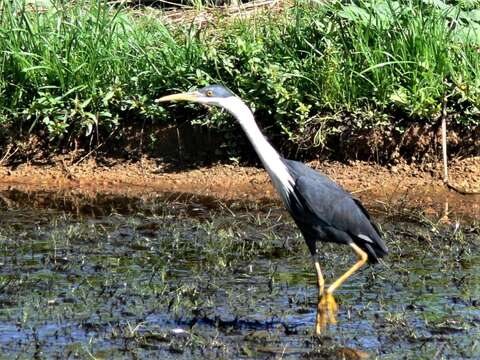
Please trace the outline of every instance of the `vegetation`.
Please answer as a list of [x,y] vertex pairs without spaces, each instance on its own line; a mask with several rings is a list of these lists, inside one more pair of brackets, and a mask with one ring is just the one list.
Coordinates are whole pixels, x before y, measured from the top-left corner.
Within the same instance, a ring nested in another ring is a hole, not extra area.
[[[52,1],[53,5],[39,9],[22,0],[0,0],[0,143],[31,134],[40,134],[58,148],[68,148],[79,142],[89,146],[134,123],[170,124],[186,111],[173,112],[154,103],[154,99],[163,94],[216,82],[224,83],[253,105],[263,127],[289,141],[307,148],[323,145],[329,135],[341,132],[368,129],[380,126],[393,128],[400,135],[410,123],[435,124],[443,110],[456,125],[468,131],[480,125],[480,12],[473,1],[454,2],[412,0],[403,2],[389,0],[298,4],[278,10],[259,11],[244,17],[218,15],[213,22],[188,21],[173,23],[159,10],[138,10],[110,4],[106,1]],[[192,122],[223,128],[232,123],[223,113],[206,114],[196,109]],[[188,110],[188,118],[192,120],[192,111]]]
[[[79,192],[15,191],[3,191],[0,212],[0,311],[2,359],[110,359],[114,358],[167,359],[309,358],[318,359],[360,358],[338,352],[347,348],[368,352],[372,357],[391,359],[480,358],[478,321],[480,268],[480,223],[458,213],[450,213],[451,225],[425,215],[422,209],[412,209],[405,199],[387,200],[377,210],[390,251],[385,263],[359,272],[351,286],[344,286],[339,293],[339,323],[318,340],[312,336],[317,296],[315,272],[303,239],[290,217],[276,206],[240,201],[224,203],[203,197],[179,197],[175,193],[134,198],[83,194]],[[319,257],[328,282],[346,270],[356,259],[351,249],[323,243]],[[471,209],[470,216],[475,218],[475,210]]]

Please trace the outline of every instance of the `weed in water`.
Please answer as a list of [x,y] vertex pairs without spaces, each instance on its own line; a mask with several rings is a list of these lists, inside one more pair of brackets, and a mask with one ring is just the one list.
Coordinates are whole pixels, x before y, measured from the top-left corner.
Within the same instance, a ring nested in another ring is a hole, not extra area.
[[[446,225],[433,220],[415,222],[382,220],[391,252],[385,264],[372,271],[365,269],[354,278],[355,283],[342,289],[339,295],[344,311],[339,313],[339,323],[317,342],[309,335],[316,316],[312,307],[317,297],[309,262],[305,261],[306,249],[292,222],[284,222],[283,213],[246,205],[241,208],[223,204],[201,217],[190,217],[187,203],[159,199],[134,212],[95,215],[38,208],[20,208],[9,211],[0,210],[0,298],[1,346],[8,357],[33,357],[38,350],[48,357],[63,356],[67,350],[81,357],[122,357],[126,356],[176,358],[180,351],[185,358],[213,357],[236,358],[246,353],[251,357],[265,357],[266,352],[278,357],[306,357],[324,353],[335,354],[354,349],[384,358],[433,358],[443,343],[442,354],[446,357],[478,358],[477,334],[479,265],[479,224]],[[334,273],[326,275],[329,280],[346,269],[349,262],[348,254],[321,248],[327,253],[320,261]],[[124,210],[140,206],[137,198]],[[66,202],[52,202],[62,209]],[[29,203],[36,203],[32,193]],[[104,203],[105,209],[115,208]]]

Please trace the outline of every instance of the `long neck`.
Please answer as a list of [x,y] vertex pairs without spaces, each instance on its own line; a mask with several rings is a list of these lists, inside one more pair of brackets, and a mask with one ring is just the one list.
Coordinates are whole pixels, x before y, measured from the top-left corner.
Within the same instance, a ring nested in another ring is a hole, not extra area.
[[246,134],[263,164],[284,201],[288,202],[288,193],[292,192],[294,181],[280,155],[266,139],[261,132],[255,121],[253,114],[249,107],[237,98],[227,109],[237,120]]
[[238,121],[251,143],[263,164],[266,169],[270,172],[270,165],[282,158],[280,155],[267,140],[262,133],[259,128],[255,121],[252,113],[249,108],[245,106],[245,111],[242,117],[237,118]]
[[235,109],[228,109],[230,113],[234,116],[246,134],[263,164],[270,174],[270,164],[271,164],[281,158],[279,154],[265,138],[256,123],[252,112],[247,105],[240,101],[235,101]]

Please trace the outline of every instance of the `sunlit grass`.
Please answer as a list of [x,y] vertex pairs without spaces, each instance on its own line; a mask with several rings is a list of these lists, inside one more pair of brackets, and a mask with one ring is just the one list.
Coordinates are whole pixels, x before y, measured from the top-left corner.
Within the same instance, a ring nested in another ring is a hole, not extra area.
[[[160,95],[176,90],[218,82],[226,84],[254,106],[259,119],[271,132],[280,133],[287,139],[310,146],[321,143],[327,134],[340,131],[345,127],[369,128],[392,123],[401,133],[403,124],[398,119],[434,123],[444,106],[455,122],[468,127],[478,126],[480,113],[480,22],[477,11],[461,5],[431,4],[419,0],[403,3],[391,1],[315,4],[299,3],[282,11],[259,11],[246,17],[215,16],[212,23],[170,23],[161,11],[140,11],[102,1],[53,2],[52,6],[38,8],[21,0],[8,1],[0,0],[0,46],[2,53],[0,64],[0,133],[46,133],[50,139],[64,139],[64,146],[72,146],[72,137],[87,143],[97,142],[132,121],[173,122],[176,115],[155,104],[153,100]],[[203,124],[226,127],[224,114],[204,116],[189,112],[189,118]],[[346,124],[341,116],[346,113],[352,114],[353,120]],[[196,10],[206,10],[200,2],[194,2]]]

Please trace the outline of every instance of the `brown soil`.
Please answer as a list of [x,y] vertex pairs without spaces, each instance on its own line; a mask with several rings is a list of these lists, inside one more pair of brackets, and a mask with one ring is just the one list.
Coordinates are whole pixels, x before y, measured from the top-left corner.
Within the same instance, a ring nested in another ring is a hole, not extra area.
[[[0,190],[17,189],[30,192],[39,191],[55,191],[86,195],[107,194],[127,196],[154,196],[161,192],[182,192],[213,197],[226,200],[243,199],[251,201],[276,200],[277,196],[265,171],[261,168],[226,165],[217,165],[192,169],[170,169],[172,165],[145,158],[133,163],[114,159],[104,159],[100,161],[88,159],[77,165],[72,165],[69,156],[56,158],[51,164],[37,164],[25,163],[15,167],[0,166]],[[441,180],[442,169],[440,164],[414,165],[399,165],[388,167],[358,161],[347,164],[332,162],[311,162],[310,165],[333,179],[357,196],[370,207],[381,207],[394,213],[400,207],[421,209],[425,215],[442,216],[446,203],[450,212],[456,216],[480,219],[480,195],[462,195],[445,187]],[[480,192],[480,156],[461,160],[452,161],[449,165],[451,183],[469,192]]]

